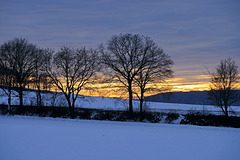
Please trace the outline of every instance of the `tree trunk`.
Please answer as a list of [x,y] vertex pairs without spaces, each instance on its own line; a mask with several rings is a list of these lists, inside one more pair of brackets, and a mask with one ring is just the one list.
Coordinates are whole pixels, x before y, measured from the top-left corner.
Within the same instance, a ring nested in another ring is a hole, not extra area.
[[11,82],[8,87],[8,111],[10,114],[11,110]]
[[75,107],[71,107],[71,112],[70,110],[71,114],[70,112],[71,115],[71,118],[74,119],[75,117]]
[[12,88],[12,74],[11,74],[8,86],[8,111],[11,115],[11,94],[12,90],[11,92]]
[[19,94],[20,108],[24,107],[23,106],[23,88],[21,83],[20,85],[19,90]]
[[38,87],[37,98],[37,106],[40,107],[41,107],[42,101],[41,96],[41,92],[40,87]]
[[133,109],[132,98],[133,100],[132,91],[132,87],[130,83],[128,91],[129,93],[129,112],[131,117],[133,113]]
[[69,95],[67,96],[66,97],[68,103],[70,114],[70,116],[73,120],[74,118],[74,105],[73,107],[74,103],[72,106],[71,100],[71,96]]
[[225,115],[227,119],[228,117],[228,108],[229,107],[225,106]]
[[42,104],[42,99],[40,91],[39,93],[39,105],[41,108]]
[[11,112],[11,93],[9,93],[8,98],[8,112]]
[[41,92],[40,88],[38,87],[37,86],[38,91],[37,92],[37,104],[39,115],[43,114],[42,113],[41,104],[42,106]]
[[[74,119],[75,117],[75,101],[76,100],[72,99],[72,104],[71,108],[72,106],[71,111],[71,118]],[[74,96],[74,95],[73,94],[73,96]]]
[[140,115],[143,111],[143,99],[140,99]]
[[140,104],[140,122],[144,121],[143,120],[143,93],[141,91]]

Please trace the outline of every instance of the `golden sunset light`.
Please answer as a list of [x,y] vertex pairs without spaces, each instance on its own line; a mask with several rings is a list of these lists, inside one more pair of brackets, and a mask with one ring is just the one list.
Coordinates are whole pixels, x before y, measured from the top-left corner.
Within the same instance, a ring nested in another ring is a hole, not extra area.
[[240,0],[0,0],[0,160],[179,160],[240,160],[240,4]]
[[[166,80],[166,83],[162,83],[156,84],[155,85],[159,87],[159,88],[168,86],[169,88],[170,89],[165,92],[180,92],[199,91],[207,91],[211,88],[209,88],[210,80],[210,76],[208,75],[200,75],[196,76],[186,76],[182,78],[177,77],[171,78],[173,79]],[[89,90],[83,89],[81,93],[80,94],[88,96],[111,97],[113,97],[127,99],[128,97],[127,92],[119,87],[117,87],[122,85],[119,83],[98,83],[91,86],[95,89]],[[160,92],[155,91],[155,92],[146,93],[146,96],[148,96],[160,93]],[[240,89],[240,84],[237,84],[237,88]]]
[[[168,90],[161,92],[180,92],[199,91],[204,91],[209,90],[209,80],[210,80],[209,76],[203,75],[198,76],[200,77],[196,76],[190,77],[190,79],[194,79],[197,81],[193,82],[194,81],[188,82],[188,78],[174,78],[167,80],[166,79],[166,83],[163,83],[153,84],[159,87],[159,90],[160,88],[168,86]],[[127,99],[128,96],[126,91],[120,87],[118,87],[123,85],[119,83],[97,83],[90,86],[93,88],[89,91],[87,88],[82,90],[80,94],[88,96],[112,97],[121,98]],[[158,91],[154,91],[146,93],[146,96],[148,96],[160,93],[162,93]]]

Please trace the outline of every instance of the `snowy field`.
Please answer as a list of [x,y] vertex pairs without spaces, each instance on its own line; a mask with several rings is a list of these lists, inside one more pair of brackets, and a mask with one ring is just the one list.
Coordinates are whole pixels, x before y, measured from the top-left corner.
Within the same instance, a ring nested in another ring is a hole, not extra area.
[[[195,111],[203,112],[206,114],[210,113],[213,114],[218,114],[216,115],[222,114],[222,112],[220,108],[214,106],[208,105],[202,105],[180,104],[169,103],[151,102],[146,102],[145,105],[144,109],[145,109],[158,112],[174,112],[186,114],[190,111]],[[128,100],[127,100],[112,98],[94,97],[86,96],[79,96],[79,97],[76,102],[75,106],[77,107],[86,108],[103,109],[118,110],[126,110],[128,107]],[[53,104],[57,106],[67,106],[67,103],[64,96],[65,95],[59,94],[56,95],[49,93],[45,94],[42,94],[42,98],[45,106],[52,106]],[[36,105],[36,93],[32,92],[24,92],[24,100],[23,100],[25,105]],[[0,103],[2,104],[6,104],[7,106],[8,100],[7,102],[7,97],[1,89],[0,90]],[[240,116],[240,106],[232,106],[229,111],[235,111],[236,114],[232,114],[235,116]],[[15,105],[19,104],[18,96],[17,98],[13,96],[12,99],[12,104]],[[139,110],[139,101],[135,101],[133,102],[134,108],[135,110]],[[55,101],[52,100],[55,98]]]
[[203,127],[187,125],[153,124],[145,123],[116,122],[61,119],[30,117],[22,117],[18,116],[10,117],[0,116],[0,159],[3,160],[240,160],[240,129],[233,128],[209,127]]

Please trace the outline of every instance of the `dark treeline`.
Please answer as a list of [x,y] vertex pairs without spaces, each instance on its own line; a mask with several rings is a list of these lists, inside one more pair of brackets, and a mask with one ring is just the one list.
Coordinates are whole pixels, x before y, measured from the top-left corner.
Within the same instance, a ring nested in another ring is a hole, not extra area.
[[80,92],[86,85],[90,86],[95,83],[100,79],[105,82],[118,82],[123,85],[120,87],[128,93],[129,101],[129,110],[130,116],[133,112],[133,106],[132,104],[133,96],[137,96],[140,101],[140,113],[142,113],[144,94],[147,92],[159,90],[160,86],[152,85],[155,83],[165,83],[166,78],[171,78],[173,73],[172,68],[173,62],[168,55],[165,54],[162,49],[155,44],[149,37],[130,34],[122,34],[114,36],[107,42],[106,47],[102,46],[96,49],[87,49],[84,47],[74,48],[63,46],[58,52],[48,48],[41,48],[34,44],[30,43],[27,39],[21,38],[16,38],[0,45],[0,82],[1,88],[8,97],[8,109],[11,110],[11,104],[12,90],[16,91],[19,98],[19,108],[23,107],[23,93],[24,89],[29,88],[36,89],[37,104],[38,108],[42,106],[41,90],[50,90],[56,88],[61,91],[64,95],[68,104],[69,110],[73,119],[75,117],[74,112],[75,102]]
[[[27,88],[36,89],[37,108],[43,106],[41,91],[56,88],[64,95],[70,112],[71,118],[75,118],[75,103],[80,93],[83,89],[92,90],[94,85],[98,83],[108,83],[117,84],[118,91],[119,95],[124,94],[128,96],[129,102],[129,112],[130,118],[133,114],[133,98],[137,97],[140,102],[139,110],[140,116],[140,120],[142,120],[144,98],[147,92],[164,92],[169,91],[165,80],[173,77],[173,69],[172,71],[173,62],[169,56],[149,37],[136,34],[121,34],[112,36],[105,46],[102,45],[96,49],[81,47],[80,48],[62,47],[57,51],[47,48],[41,48],[34,44],[23,38],[16,38],[0,45],[0,86],[8,98],[8,108],[11,112],[11,100],[12,94],[18,92],[15,96],[19,97],[19,108],[23,108],[23,91]],[[239,84],[239,76],[238,67],[233,59],[228,58],[222,61],[216,68],[215,72],[209,74],[211,78],[210,83],[210,90],[208,93],[208,97],[212,104],[220,108],[226,117],[228,117],[229,107],[240,100],[240,95],[236,90]],[[17,92],[12,92],[14,90]]]

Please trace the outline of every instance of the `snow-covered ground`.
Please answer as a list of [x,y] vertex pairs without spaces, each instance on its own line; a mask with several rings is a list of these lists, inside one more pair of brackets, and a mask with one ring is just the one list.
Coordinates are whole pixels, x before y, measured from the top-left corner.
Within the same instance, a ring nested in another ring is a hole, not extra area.
[[240,129],[233,128],[209,127],[203,127],[187,125],[154,124],[146,123],[116,122],[61,119],[16,116],[12,117],[4,116],[0,116],[0,159],[3,160],[161,160],[240,160]]
[[[222,114],[221,109],[217,107],[209,105],[202,105],[180,104],[169,103],[151,102],[146,102],[145,105],[145,109],[153,111],[170,112],[186,113],[190,111],[195,111],[204,112],[205,114],[209,113],[216,114]],[[75,106],[78,107],[86,108],[103,109],[120,110],[124,110],[128,108],[128,100],[127,100],[112,98],[96,97],[84,96],[79,96],[79,97],[76,102]],[[42,98],[45,106],[50,106],[54,104],[54,105],[59,106],[67,106],[67,103],[63,94],[54,94],[54,92],[52,93],[42,94]],[[27,105],[36,105],[36,93],[34,92],[24,92],[24,104]],[[8,104],[7,97],[1,89],[0,90],[0,104]],[[235,115],[240,116],[240,106],[233,106],[229,109],[235,111]],[[19,104],[18,96],[17,98],[13,96],[12,99],[12,104]],[[137,100],[133,102],[134,108],[136,110],[138,110],[139,106],[139,100],[138,102]],[[52,100],[55,98],[55,101]]]

